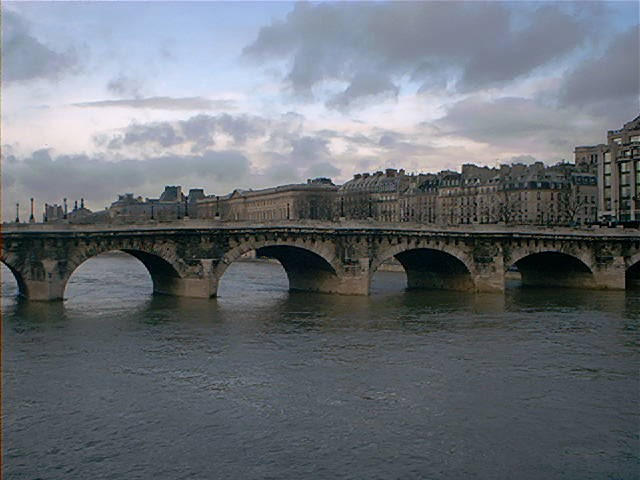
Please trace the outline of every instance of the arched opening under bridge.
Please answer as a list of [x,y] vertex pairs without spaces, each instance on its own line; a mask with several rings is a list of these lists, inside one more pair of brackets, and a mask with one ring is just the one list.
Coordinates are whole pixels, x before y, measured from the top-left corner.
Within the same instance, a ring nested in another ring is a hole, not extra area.
[[82,261],[70,274],[65,290],[66,296],[74,296],[98,289],[107,297],[111,295],[116,297],[125,296],[149,295],[150,293],[163,294],[174,294],[180,276],[172,264],[158,255],[138,250],[123,249],[103,252]]
[[593,288],[595,284],[593,273],[587,264],[575,256],[560,252],[546,251],[526,255],[514,262],[507,272],[508,278],[510,272],[517,270],[521,280],[510,285],[525,287],[554,287],[577,288]]
[[256,292],[277,291],[333,292],[337,291],[339,280],[335,268],[320,254],[298,246],[280,244],[261,246],[252,250],[247,249],[236,253],[226,260],[218,272],[218,296],[224,296],[231,295],[236,291],[246,292],[247,290]]
[[106,301],[117,299],[140,297],[147,297],[153,293],[154,285],[151,274],[146,265],[135,256],[119,250],[112,250],[88,258],[75,268],[69,277],[64,292],[64,299],[98,295]]
[[[372,278],[374,285],[378,282],[378,271],[391,270],[400,270],[396,267],[400,265],[406,274],[406,290],[421,289],[469,291],[474,290],[474,282],[470,271],[463,261],[452,254],[441,250],[426,248],[416,248],[401,251],[391,256],[398,262],[383,261],[376,269]],[[396,279],[402,277],[396,275]]]
[[625,274],[625,288],[627,289],[640,290],[640,259],[626,269]]
[[1,290],[0,294],[3,300],[4,299],[18,296],[20,294],[26,295],[26,287],[19,272],[16,271],[11,267],[3,262],[1,262],[0,273],[0,278]]

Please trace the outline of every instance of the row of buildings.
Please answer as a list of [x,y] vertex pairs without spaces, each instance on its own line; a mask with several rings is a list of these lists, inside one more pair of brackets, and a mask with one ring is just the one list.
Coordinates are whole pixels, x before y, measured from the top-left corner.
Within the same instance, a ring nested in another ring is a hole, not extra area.
[[[608,132],[608,144],[576,147],[574,162],[547,166],[542,163],[503,165],[495,168],[464,164],[460,172],[446,170],[437,173],[411,174],[392,168],[372,173],[359,173],[342,185],[336,185],[328,178],[309,179],[305,184],[292,184],[257,190],[237,190],[225,195],[206,195],[202,189],[191,189],[185,196],[180,186],[167,186],[158,199],[137,197],[129,193],[122,195],[104,211],[96,213],[77,208],[67,217],[69,221],[127,223],[155,220],[161,221],[185,218],[215,219],[223,221],[334,220],[368,220],[386,222],[410,222],[440,225],[479,224],[585,225],[600,222],[633,222],[640,219],[640,116],[618,130]],[[58,213],[45,215],[45,221],[60,221],[61,206],[47,206]]]

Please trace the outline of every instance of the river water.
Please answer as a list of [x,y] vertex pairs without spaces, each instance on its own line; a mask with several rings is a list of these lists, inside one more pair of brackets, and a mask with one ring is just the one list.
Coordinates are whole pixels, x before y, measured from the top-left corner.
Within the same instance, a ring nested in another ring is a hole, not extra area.
[[67,288],[65,303],[24,302],[14,298],[16,285],[5,268],[2,287],[3,419],[3,479],[397,479],[631,479],[640,477],[640,292],[509,289],[505,295],[402,291],[403,273],[377,273],[370,298],[287,292],[287,278],[279,265],[255,262],[233,263],[223,278],[217,299],[204,300],[151,296],[151,281],[144,267],[131,257],[108,255],[89,260],[75,272]]

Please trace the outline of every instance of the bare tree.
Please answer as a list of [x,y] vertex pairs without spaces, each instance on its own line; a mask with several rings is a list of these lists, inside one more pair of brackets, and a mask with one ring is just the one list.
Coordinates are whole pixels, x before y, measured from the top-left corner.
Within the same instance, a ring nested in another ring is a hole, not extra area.
[[501,190],[496,193],[491,204],[486,206],[483,214],[489,218],[491,223],[501,223],[510,224],[514,223],[520,213],[521,215],[521,206],[519,196],[511,195],[509,191],[505,190]]
[[572,185],[567,187],[561,192],[558,195],[558,202],[559,210],[558,212],[567,224],[574,224],[580,211],[586,204],[586,203],[579,193],[579,188]]

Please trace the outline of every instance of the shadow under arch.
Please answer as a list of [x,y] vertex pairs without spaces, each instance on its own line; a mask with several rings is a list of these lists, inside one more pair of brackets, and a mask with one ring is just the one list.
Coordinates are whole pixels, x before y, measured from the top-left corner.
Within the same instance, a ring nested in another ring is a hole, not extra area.
[[[17,285],[17,295],[27,297],[28,293],[26,284],[20,272],[4,260],[0,260],[0,264],[1,263],[10,271],[14,278]],[[5,281],[2,277],[1,281],[4,286]],[[3,274],[4,277],[4,271]]]
[[640,290],[640,258],[626,268],[625,273],[625,288],[627,289]]
[[126,254],[138,260],[146,269],[152,281],[154,294],[172,294],[175,289],[175,285],[181,277],[178,271],[170,262],[155,254],[139,250],[129,249],[114,249],[100,252],[86,257],[75,263],[74,267],[68,273],[66,289],[70,279],[79,268],[87,262],[102,256],[107,256],[110,254]]
[[471,271],[463,261],[451,253],[431,248],[410,248],[391,254],[385,259],[380,260],[371,273],[372,277],[377,272],[385,261],[394,258],[402,265],[406,274],[408,290],[417,289],[468,291],[474,290],[475,287]]
[[510,265],[505,265],[506,270],[516,268],[521,275],[521,287],[554,287],[577,288],[595,288],[595,281],[593,272],[585,262],[577,257],[566,253],[554,251],[543,251],[524,255]]
[[336,268],[321,254],[300,246],[285,244],[273,244],[254,247],[250,245],[235,252],[222,260],[215,271],[219,282],[230,264],[238,260],[245,254],[255,250],[256,258],[271,258],[277,260],[282,266],[287,276],[290,292],[298,291],[328,293],[338,292],[340,279]]

